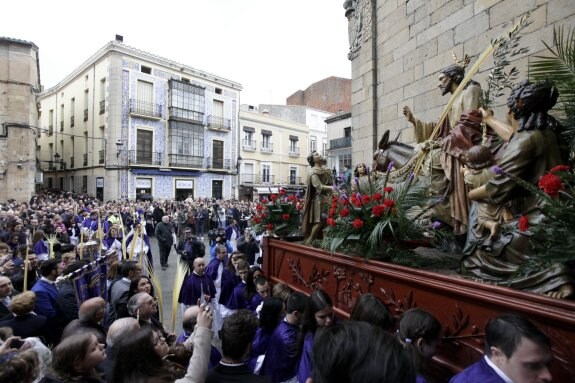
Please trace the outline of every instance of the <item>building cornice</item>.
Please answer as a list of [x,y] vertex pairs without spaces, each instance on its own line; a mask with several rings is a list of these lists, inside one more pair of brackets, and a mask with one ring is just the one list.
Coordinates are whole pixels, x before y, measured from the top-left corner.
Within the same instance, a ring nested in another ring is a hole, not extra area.
[[46,96],[57,91],[64,86],[71,82],[77,77],[83,74],[90,67],[103,59],[110,53],[115,52],[147,61],[162,67],[167,67],[184,75],[191,76],[239,91],[243,89],[241,84],[210,73],[205,71],[199,70],[187,65],[132,47],[126,45],[115,41],[110,41],[56,85],[43,92],[40,96]]
[[330,117],[326,118],[324,121],[327,123],[331,123],[337,121],[347,119],[352,117],[351,112],[346,112],[348,113],[343,113]]

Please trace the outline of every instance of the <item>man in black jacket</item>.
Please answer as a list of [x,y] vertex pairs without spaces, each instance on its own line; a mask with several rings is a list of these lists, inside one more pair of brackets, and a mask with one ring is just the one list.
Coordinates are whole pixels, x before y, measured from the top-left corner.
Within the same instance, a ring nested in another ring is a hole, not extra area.
[[158,245],[160,256],[160,263],[163,271],[168,267],[168,257],[172,247],[173,243],[173,229],[169,222],[170,218],[166,215],[162,217],[162,221],[156,225],[155,234],[158,241]]

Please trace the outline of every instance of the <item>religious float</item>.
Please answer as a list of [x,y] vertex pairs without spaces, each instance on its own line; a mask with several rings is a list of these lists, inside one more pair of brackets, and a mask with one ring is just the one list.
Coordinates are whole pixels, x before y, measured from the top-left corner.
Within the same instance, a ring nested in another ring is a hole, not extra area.
[[[505,72],[505,49],[516,49],[512,38],[506,47],[494,41],[495,57],[503,62],[492,75],[487,93],[469,79],[473,71],[464,76],[461,62],[444,70],[440,76],[441,90],[453,95],[438,123],[426,123],[415,118],[407,107],[403,113],[415,128],[419,151],[389,138],[389,131],[384,134],[375,153],[372,173],[361,163],[350,185],[335,185],[328,171],[322,169],[320,156],[314,151],[307,159],[312,169],[308,178],[307,195],[301,199],[280,194],[260,203],[253,222],[268,232],[263,241],[264,271],[273,283],[287,283],[292,289],[309,294],[315,289],[322,289],[331,295],[337,315],[346,319],[361,293],[372,293],[381,299],[395,319],[410,308],[418,307],[432,313],[443,325],[443,339],[433,363],[433,376],[440,382],[447,382],[451,376],[477,361],[483,354],[485,327],[489,319],[505,312],[516,312],[528,318],[551,339],[553,358],[550,368],[555,382],[575,382],[572,346],[575,342],[574,266],[575,262],[575,175],[573,171],[573,95],[567,81],[544,82],[552,69],[563,75],[551,61],[534,63],[531,69],[532,81],[518,81],[516,71]],[[508,124],[499,121],[488,111],[489,99],[510,88]],[[548,113],[556,104],[562,89],[568,96],[560,101],[568,116],[559,122]],[[568,34],[567,43],[557,32],[555,44],[574,48],[575,34]],[[293,217],[302,210],[302,239],[289,235],[298,229]]]

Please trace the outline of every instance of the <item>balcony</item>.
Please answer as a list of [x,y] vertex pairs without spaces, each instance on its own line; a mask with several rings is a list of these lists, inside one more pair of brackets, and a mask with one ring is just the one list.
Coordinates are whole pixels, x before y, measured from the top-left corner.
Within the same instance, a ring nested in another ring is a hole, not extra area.
[[330,150],[342,148],[346,148],[351,147],[351,137],[343,137],[339,138],[330,140]]
[[64,130],[64,121],[60,121],[60,132],[63,132]]
[[230,159],[226,159],[218,158],[207,157],[207,168],[215,170],[223,170],[227,171],[232,170],[231,161]]
[[242,149],[245,150],[251,151],[255,151],[257,147],[256,141],[254,140],[242,140]]
[[49,135],[47,136],[52,136],[54,132],[54,128],[53,124],[50,124],[48,130],[47,134]]
[[273,151],[273,144],[268,142],[269,143],[266,143],[262,142],[261,145],[260,151],[264,153],[272,153]]
[[101,100],[103,101],[100,101],[99,106],[99,113],[100,115],[105,113],[105,100]]
[[161,165],[161,153],[159,152],[144,151],[138,150],[130,150],[129,153],[129,159],[128,157],[129,164],[144,165]]
[[70,127],[74,127],[75,123],[75,118],[76,117],[72,116],[70,118]]
[[99,164],[103,164],[105,161],[105,150],[100,150],[99,153]]
[[231,120],[216,116],[209,115],[207,119],[207,127],[211,129],[220,130],[231,131]]
[[88,109],[84,109],[84,121],[87,121],[88,119]]
[[162,114],[161,105],[155,103],[151,103],[138,100],[134,99],[130,99],[130,114],[142,116],[157,119],[162,119]]
[[303,184],[302,179],[302,177],[289,177],[288,181],[289,185],[301,185]]
[[83,154],[83,166],[87,166],[88,164],[88,156],[87,154]]
[[173,107],[169,107],[169,118],[175,120],[179,120],[192,121],[198,123],[203,124],[204,113],[196,111],[175,107],[171,106]]
[[203,166],[204,157],[192,156],[193,155],[172,154],[168,154],[169,167],[183,167],[202,168]]
[[289,156],[294,157],[299,157],[300,153],[300,151],[299,147],[290,147],[289,150]]
[[70,168],[73,169],[74,167],[74,157],[70,157]]
[[242,173],[241,175],[241,179],[240,180],[242,184],[252,184],[256,185],[263,184],[273,184],[275,181],[275,175],[271,175],[251,174],[246,174]]

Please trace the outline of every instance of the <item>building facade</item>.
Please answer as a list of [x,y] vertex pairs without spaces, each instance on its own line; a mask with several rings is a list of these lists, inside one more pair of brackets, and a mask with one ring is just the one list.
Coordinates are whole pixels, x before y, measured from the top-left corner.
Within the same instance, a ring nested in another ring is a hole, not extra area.
[[352,121],[351,112],[346,113],[342,113],[326,119],[327,129],[328,150],[327,161],[327,166],[334,171],[338,175],[342,174],[346,165],[353,169],[352,160],[352,140],[351,142]]
[[294,105],[307,106],[312,108],[326,111],[335,114],[343,112],[349,112],[351,109],[351,79],[344,78],[333,76],[328,77],[312,84],[304,90],[298,90],[286,99],[286,105]]
[[36,158],[36,137],[38,116],[37,99],[37,94],[40,90],[39,49],[34,43],[10,38],[0,38],[0,123],[1,127],[0,136],[0,201],[6,201],[12,199],[19,201],[28,201],[34,193],[37,167]]
[[90,193],[103,200],[148,198],[167,199],[183,199],[190,197],[231,198],[239,147],[237,137],[240,84],[214,75],[125,45],[119,41],[111,41],[57,85],[40,94],[41,113],[40,126],[41,131],[37,151],[44,170],[44,186],[53,189]]
[[[452,53],[461,58],[468,54],[471,59],[471,66],[492,41],[513,27],[522,15],[530,11],[532,23],[522,33],[520,47],[529,47],[529,52],[512,58],[510,68],[514,66],[520,71],[520,79],[528,79],[528,62],[534,55],[548,55],[544,42],[553,45],[553,28],[559,26],[571,26],[575,24],[575,1],[565,0],[518,1],[507,0],[473,1],[423,1],[347,0],[343,3],[349,24],[349,57],[352,68],[352,116],[353,162],[371,163],[373,154],[384,131],[389,129],[393,138],[401,131],[401,141],[412,144],[415,140],[412,124],[407,122],[402,112],[404,106],[409,106],[418,119],[432,122],[438,119],[449,99],[438,90],[438,72],[453,63]],[[488,74],[494,64],[490,57],[472,78],[485,87]],[[507,93],[496,101],[495,114],[500,116],[504,115]]]
[[310,129],[306,124],[271,115],[267,106],[263,109],[248,105],[241,105],[240,114],[241,163],[237,182],[240,200],[253,200],[272,193],[277,193],[279,186],[293,192],[302,191],[307,175],[308,164],[306,159],[309,140]]

